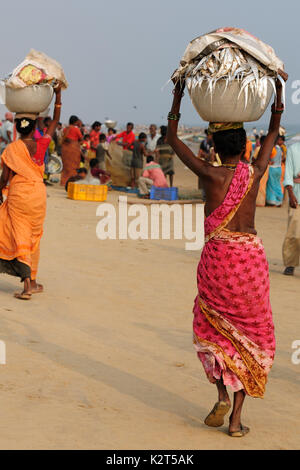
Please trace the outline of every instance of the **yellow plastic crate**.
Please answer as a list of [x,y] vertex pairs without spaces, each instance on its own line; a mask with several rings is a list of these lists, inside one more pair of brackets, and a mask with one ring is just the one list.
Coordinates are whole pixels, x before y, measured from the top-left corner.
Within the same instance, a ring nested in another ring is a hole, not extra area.
[[101,202],[106,201],[108,188],[107,185],[90,185],[82,184],[68,183],[68,198],[75,200],[96,201]]

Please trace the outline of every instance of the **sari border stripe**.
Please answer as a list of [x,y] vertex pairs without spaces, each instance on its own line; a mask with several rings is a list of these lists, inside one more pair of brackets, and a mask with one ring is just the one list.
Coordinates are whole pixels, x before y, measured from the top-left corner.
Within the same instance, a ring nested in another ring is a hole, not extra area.
[[[267,381],[267,375],[263,369],[246,349],[228,332],[221,326],[215,317],[210,311],[211,310],[208,306],[204,304],[199,295],[198,299],[198,303],[201,310],[210,324],[221,334],[231,342],[240,355],[249,373],[244,373],[236,368],[233,361],[229,358],[229,362],[224,355],[224,359],[229,368],[236,374],[245,387],[248,395],[259,398],[263,398]],[[222,354],[226,354],[222,350]],[[222,349],[218,346],[219,349]]]

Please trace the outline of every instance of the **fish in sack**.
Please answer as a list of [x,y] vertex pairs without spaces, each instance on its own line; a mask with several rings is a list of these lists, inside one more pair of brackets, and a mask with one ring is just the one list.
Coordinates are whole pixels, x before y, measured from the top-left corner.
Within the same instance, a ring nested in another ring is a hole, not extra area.
[[[201,118],[206,121],[227,121],[246,122],[258,120],[264,113],[276,89],[275,84],[279,69],[284,69],[284,64],[276,55],[272,47],[266,44],[246,31],[238,28],[223,28],[196,38],[190,42],[181,60],[178,68],[171,77],[176,81],[185,80],[187,88],[193,104]],[[279,75],[283,83],[284,88],[285,83]]]

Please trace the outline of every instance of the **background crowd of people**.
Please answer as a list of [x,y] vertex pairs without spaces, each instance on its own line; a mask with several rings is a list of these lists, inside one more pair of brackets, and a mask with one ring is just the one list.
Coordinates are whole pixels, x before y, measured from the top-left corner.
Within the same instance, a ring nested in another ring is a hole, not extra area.
[[[285,136],[280,134],[274,147],[269,160],[269,164],[266,172],[261,180],[257,200],[256,205],[261,207],[268,206],[281,207],[284,196],[284,186],[285,168],[287,152],[287,148],[285,142]],[[218,155],[215,153],[213,143],[213,136],[206,129],[206,138],[201,142],[198,157],[206,160],[212,162],[220,163]],[[244,156],[244,161],[251,163],[256,159],[266,136],[264,135],[255,135],[253,141],[247,138],[246,150]],[[199,182],[199,186],[201,189],[200,180]]]
[[[284,274],[288,276],[292,276],[296,267],[299,266],[300,258],[300,218],[298,206],[300,203],[300,143],[297,142],[287,147],[286,142],[285,135],[279,134],[275,145],[269,158],[269,163],[266,171],[260,181],[258,193],[255,206],[262,207],[268,206],[273,207],[281,207],[285,198],[289,201],[289,208],[288,229],[284,241],[282,249],[283,262],[285,267]],[[219,165],[218,156],[214,153],[213,138],[212,134],[206,131],[206,138],[201,142],[198,157]],[[257,158],[262,145],[266,137],[264,134],[260,136],[256,134],[252,142],[248,137],[244,159],[248,163],[254,162]],[[201,189],[201,183],[199,179],[199,186]]]
[[[125,130],[118,133],[114,128],[108,128],[106,132],[102,132],[102,125],[101,121],[96,121],[88,128],[76,115],[72,115],[69,120],[69,124],[64,127],[60,122],[53,138],[52,147],[49,152],[56,152],[62,159],[63,167],[61,175],[61,185],[67,187],[69,182],[84,180],[90,184],[95,184],[95,179],[102,184],[111,184],[110,175],[106,168],[106,159],[112,158],[109,152],[109,144],[114,142],[122,147],[124,151],[130,152],[131,180],[131,187],[138,189],[141,197],[148,197],[151,186],[162,187],[168,187],[167,176],[169,180],[169,184],[173,187],[174,167],[174,152],[166,141],[167,126],[161,126],[159,135],[156,124],[151,124],[149,128],[149,134],[142,132],[137,136],[134,132],[134,126],[133,122],[128,122]],[[38,130],[42,135],[47,132],[48,118],[44,118],[38,125]]]
[[[110,184],[110,175],[106,168],[106,158],[111,159],[108,148],[110,143],[114,141],[126,151],[133,152],[130,159],[131,171],[131,188],[138,188],[141,196],[149,195],[151,185],[159,187],[168,187],[167,177],[169,181],[169,186],[173,187],[174,177],[174,151],[167,142],[167,126],[160,126],[160,134],[155,124],[150,124],[148,134],[141,132],[137,137],[134,131],[134,126],[133,122],[128,122],[125,130],[118,133],[114,128],[108,128],[104,133],[101,121],[95,121],[91,126],[87,126],[75,115],[71,115],[68,126],[63,126],[61,122],[59,123],[45,157],[45,172],[44,179],[46,184],[50,184],[47,169],[49,154],[55,153],[62,158],[63,168],[61,176],[61,185],[66,186],[68,182],[93,177],[99,180],[101,184]],[[277,142],[270,157],[269,166],[261,181],[257,199],[257,206],[271,206],[280,207],[283,201],[285,168],[287,149],[284,135],[279,135]],[[13,113],[7,112],[0,128],[0,153],[2,153],[8,144],[15,140],[16,136]],[[219,157],[214,151],[212,135],[206,130],[206,135],[200,146],[198,157],[219,164]],[[244,159],[249,163],[257,158],[258,153],[266,136],[256,134],[252,140],[248,139]],[[51,121],[51,117],[39,117],[35,134],[36,140],[46,134]],[[149,178],[149,163],[151,163],[150,170],[154,170]],[[199,189],[202,189],[201,184],[199,179]],[[145,184],[145,178],[149,181]]]
[[[173,186],[174,178],[174,152],[167,140],[167,127],[163,125],[158,129],[154,123],[149,126],[148,133],[140,132],[137,136],[134,131],[134,126],[133,122],[128,122],[125,130],[118,132],[113,128],[107,128],[104,133],[101,121],[96,121],[90,126],[84,125],[77,115],[72,115],[67,126],[59,122],[55,131],[48,149],[45,153],[45,167],[44,180],[45,184],[50,184],[48,169],[49,156],[54,153],[61,157],[63,166],[60,181],[67,191],[69,182],[77,182],[89,184],[107,184],[110,188],[112,183],[111,176],[106,167],[107,160],[112,158],[109,151],[109,146],[113,141],[129,154],[131,181],[131,187],[136,189],[140,197],[149,198],[151,187],[165,188]],[[300,154],[296,143],[287,150],[284,134],[280,134],[270,156],[268,167],[260,182],[256,205],[262,207],[266,206],[281,207],[285,193],[290,201],[290,221],[288,231],[283,248],[283,257],[286,268],[284,274],[293,275],[295,267],[299,265],[300,251],[300,241],[298,214],[291,211],[296,209],[299,203],[298,198],[299,174]],[[7,112],[0,126],[0,153],[2,154],[8,145],[16,140],[17,134],[12,113]],[[216,165],[220,164],[219,156],[215,153],[212,133],[206,130],[205,137],[200,144],[198,158],[208,161]],[[255,161],[266,137],[261,134],[254,134],[251,139],[247,139],[244,161],[250,163]],[[35,142],[49,134],[49,127],[52,121],[50,117],[38,117],[34,136]],[[202,189],[204,200],[205,195],[199,178],[199,189]]]

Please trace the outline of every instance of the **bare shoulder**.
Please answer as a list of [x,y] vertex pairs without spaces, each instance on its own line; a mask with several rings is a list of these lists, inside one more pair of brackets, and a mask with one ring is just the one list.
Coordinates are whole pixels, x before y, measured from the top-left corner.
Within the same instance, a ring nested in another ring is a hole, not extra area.
[[203,162],[200,172],[200,177],[202,176],[211,180],[216,181],[220,181],[225,180],[228,173],[222,166],[213,165],[213,163],[209,162],[202,158],[198,159]]

